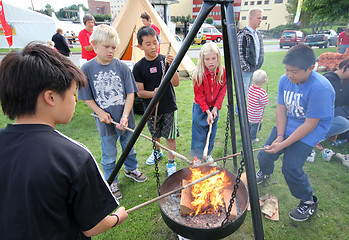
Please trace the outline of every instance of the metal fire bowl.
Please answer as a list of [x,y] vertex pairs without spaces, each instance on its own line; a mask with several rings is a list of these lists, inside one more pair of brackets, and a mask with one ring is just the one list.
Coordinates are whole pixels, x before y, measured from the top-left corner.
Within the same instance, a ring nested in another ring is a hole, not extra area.
[[[201,228],[193,228],[193,227],[184,225],[169,217],[163,209],[162,207],[167,199],[162,199],[158,201],[161,211],[162,217],[167,226],[171,229],[176,233],[184,237],[191,239],[198,239],[202,240],[206,239],[210,240],[215,239],[220,239],[228,236],[235,232],[239,228],[243,222],[246,216],[248,203],[249,203],[248,191],[244,183],[241,181],[238,188],[237,192],[238,204],[237,208],[240,213],[238,216],[223,227],[222,226],[214,228],[207,229]],[[185,168],[178,171],[173,174],[164,181],[160,187],[160,195],[164,194],[170,191],[181,187],[182,179],[190,180],[191,172],[190,168]],[[231,183],[232,184],[227,187],[233,190],[234,188],[236,177],[234,174],[227,171],[227,175]],[[200,169],[204,174],[213,168],[209,166],[201,166]],[[216,169],[223,171],[225,169],[219,168]]]

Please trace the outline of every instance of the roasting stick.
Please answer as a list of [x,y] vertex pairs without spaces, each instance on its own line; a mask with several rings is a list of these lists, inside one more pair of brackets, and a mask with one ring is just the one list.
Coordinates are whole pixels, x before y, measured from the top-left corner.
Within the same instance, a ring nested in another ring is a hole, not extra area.
[[184,186],[173,190],[155,198],[139,205],[125,211],[128,213],[132,212],[152,203],[164,198],[170,195],[180,191],[191,186],[196,184],[209,178],[221,172],[218,170],[216,171],[211,173],[188,184]]
[[[231,155],[230,155],[220,158],[214,160],[214,162],[220,161],[226,159],[231,158],[242,154],[240,153],[236,153]],[[202,163],[192,166],[193,168],[209,165],[213,163],[211,162],[205,162],[207,163]],[[257,151],[264,150],[267,148],[259,148],[251,150],[254,152]]]
[[[173,154],[174,156],[186,161],[189,165],[190,165],[194,164],[188,159],[184,156],[162,145],[159,142],[155,141],[155,144],[159,147]],[[152,138],[149,137],[141,133],[140,136],[141,136],[152,142],[153,142]],[[134,132],[134,130],[130,128],[123,126],[124,129],[128,131]],[[111,123],[116,124],[114,125],[120,124],[112,120]],[[99,117],[95,114],[91,114],[91,116],[95,117]]]
[[206,143],[203,153],[203,158],[201,159],[205,160],[207,159],[208,149],[210,140],[210,136],[212,131],[212,124],[209,124],[209,130],[207,136]]

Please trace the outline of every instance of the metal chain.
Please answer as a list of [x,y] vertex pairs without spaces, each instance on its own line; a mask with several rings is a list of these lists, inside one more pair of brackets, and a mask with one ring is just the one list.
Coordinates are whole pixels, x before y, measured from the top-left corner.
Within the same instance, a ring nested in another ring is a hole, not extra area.
[[234,202],[236,198],[236,194],[239,187],[239,183],[241,182],[241,176],[244,170],[243,168],[245,165],[245,161],[244,156],[242,151],[241,153],[242,159],[240,163],[240,167],[238,170],[238,174],[236,178],[236,182],[234,186],[234,191],[233,189],[232,195],[230,201],[230,205],[229,203],[227,214],[226,212],[226,217],[223,221],[221,225],[223,227],[229,223],[229,219],[231,210]]
[[[224,153],[224,157],[227,156],[227,148],[228,144],[229,132],[229,125],[230,121],[229,114],[230,116],[229,109],[229,105],[227,105],[227,116],[226,127],[225,138]],[[226,163],[226,159],[224,159],[223,162],[223,168],[225,168]]]
[[[153,147],[153,151],[155,166],[155,172],[156,176],[157,186],[158,195],[160,196],[160,182],[159,175],[158,162],[158,158],[156,152],[156,143],[155,138],[156,137],[152,136]],[[155,132],[155,127],[154,130]],[[159,150],[160,152],[160,149]]]

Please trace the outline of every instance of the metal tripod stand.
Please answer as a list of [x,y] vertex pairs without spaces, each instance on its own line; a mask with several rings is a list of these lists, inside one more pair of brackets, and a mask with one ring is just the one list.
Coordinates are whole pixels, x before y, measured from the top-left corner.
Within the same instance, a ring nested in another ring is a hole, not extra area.
[[[225,65],[226,69],[228,101],[229,105],[230,118],[231,140],[234,154],[236,152],[235,141],[234,107],[233,98],[232,71],[233,68],[234,83],[237,101],[240,127],[242,142],[244,156],[246,163],[246,170],[251,208],[255,239],[264,239],[264,235],[260,208],[253,156],[251,140],[250,137],[246,105],[239,55],[233,5],[234,0],[204,0],[202,7],[190,31],[186,37],[178,53],[169,68],[157,91],[136,128],[130,140],[119,159],[116,166],[108,179],[108,183],[111,184],[117,175],[130,151],[143,129],[147,121],[169,84],[171,79],[187,51],[191,43],[210,12],[217,4],[221,4],[221,11],[223,35],[224,53]],[[236,170],[236,158],[233,165]]]

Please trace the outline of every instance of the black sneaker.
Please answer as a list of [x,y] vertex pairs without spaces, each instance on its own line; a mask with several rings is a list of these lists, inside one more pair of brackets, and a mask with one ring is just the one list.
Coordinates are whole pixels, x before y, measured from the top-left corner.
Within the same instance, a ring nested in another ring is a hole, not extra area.
[[263,174],[261,170],[259,170],[256,174],[256,178],[257,184],[261,184],[264,180],[270,177],[270,175]]
[[299,205],[289,213],[290,218],[294,220],[295,221],[306,221],[309,217],[313,215],[317,209],[318,205],[318,200],[316,196],[313,196],[313,202],[309,203],[309,201],[306,202],[302,201],[301,201]]

